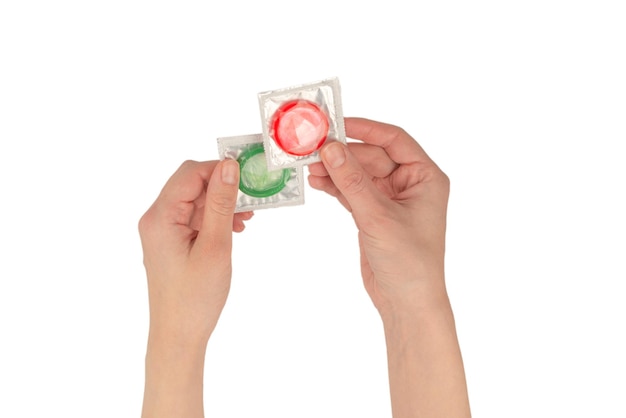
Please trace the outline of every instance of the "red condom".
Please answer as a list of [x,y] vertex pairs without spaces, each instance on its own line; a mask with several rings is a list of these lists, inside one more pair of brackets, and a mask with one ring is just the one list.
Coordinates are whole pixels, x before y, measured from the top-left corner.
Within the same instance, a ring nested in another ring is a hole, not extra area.
[[270,124],[270,134],[280,148],[291,155],[302,156],[309,155],[321,147],[325,141],[327,137],[329,129],[329,123],[328,118],[318,105],[310,101],[304,100],[295,100],[284,103],[280,106],[273,115]]

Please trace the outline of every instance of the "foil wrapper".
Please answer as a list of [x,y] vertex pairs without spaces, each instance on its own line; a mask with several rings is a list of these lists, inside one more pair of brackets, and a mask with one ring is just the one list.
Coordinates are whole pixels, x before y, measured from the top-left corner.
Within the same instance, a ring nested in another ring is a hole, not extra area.
[[[285,175],[274,170],[268,170],[267,166],[260,167],[257,160],[252,168],[244,172],[241,162],[252,149],[256,150],[264,143],[262,134],[254,134],[241,136],[221,137],[217,139],[219,156],[221,160],[228,158],[240,161],[240,185],[235,212],[253,211],[259,209],[298,205],[304,204],[304,183],[302,166],[288,167],[283,167],[278,170],[286,170]],[[263,178],[270,179],[269,181],[276,181],[276,179],[284,179],[284,186],[278,191],[268,196],[258,197],[252,196],[242,191],[248,189]],[[246,180],[252,183],[246,185]],[[245,176],[251,176],[248,180]],[[261,152],[267,153],[266,149]],[[249,170],[256,170],[256,173]]]
[[286,103],[299,100],[311,102],[318,106],[328,119],[328,133],[324,142],[335,140],[346,144],[345,131],[339,83],[338,78],[329,78],[322,81],[259,93],[258,97],[262,123],[262,132],[268,169],[275,170],[280,168],[295,167],[306,165],[320,161],[319,148],[306,155],[294,155],[287,152],[279,145],[273,136],[272,125],[275,113]]

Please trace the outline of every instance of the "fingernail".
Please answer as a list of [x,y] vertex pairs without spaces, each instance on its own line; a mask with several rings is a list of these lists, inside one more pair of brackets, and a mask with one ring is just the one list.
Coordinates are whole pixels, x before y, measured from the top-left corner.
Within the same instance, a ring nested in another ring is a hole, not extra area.
[[234,185],[238,182],[237,176],[238,178],[239,167],[237,162],[233,160],[228,160],[223,163],[221,170],[221,175],[222,181],[226,184],[230,185]]
[[332,168],[337,168],[341,166],[346,160],[346,156],[343,145],[339,143],[332,143],[325,147],[322,153],[322,157],[327,164]]

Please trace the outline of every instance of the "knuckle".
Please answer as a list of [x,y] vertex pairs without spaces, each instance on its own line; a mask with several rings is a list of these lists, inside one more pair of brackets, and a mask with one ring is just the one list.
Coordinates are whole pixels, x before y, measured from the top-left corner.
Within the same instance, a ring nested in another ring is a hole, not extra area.
[[148,230],[150,230],[152,223],[152,211],[148,210],[139,220],[138,224],[138,228],[140,235],[144,235],[146,234]]
[[409,133],[403,128],[398,126],[396,126],[396,138],[403,137],[410,137]]
[[353,171],[348,174],[342,179],[341,183],[342,189],[345,193],[352,194],[357,194],[361,192],[365,189],[365,180],[363,172],[359,171]]
[[449,176],[442,171],[440,171],[440,173],[438,177],[439,179],[439,183],[441,188],[444,192],[449,193],[450,187],[450,180]]
[[198,162],[194,160],[186,160],[181,164],[180,168],[181,170],[190,168],[198,164]]
[[424,164],[421,168],[423,172],[424,178],[431,181],[434,181],[441,184],[449,184],[450,181],[447,175],[438,165],[431,161]]
[[439,180],[444,187],[449,188],[450,186],[450,179],[448,175],[442,171],[440,171],[439,176]]
[[407,138],[405,137],[411,138],[414,142],[414,140],[408,133],[404,128],[395,125],[391,125],[392,129],[392,134],[389,138],[387,142],[388,146],[389,145],[397,141],[402,138]]
[[220,215],[224,216],[228,216],[233,214],[234,210],[234,205],[235,203],[232,197],[225,194],[217,193],[215,194],[210,194],[208,199],[212,211]]

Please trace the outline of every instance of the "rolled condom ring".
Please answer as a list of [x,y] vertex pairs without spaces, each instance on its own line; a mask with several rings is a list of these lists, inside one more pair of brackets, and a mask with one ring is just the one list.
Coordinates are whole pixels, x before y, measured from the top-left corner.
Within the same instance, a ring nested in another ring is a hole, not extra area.
[[253,197],[262,198],[272,196],[278,193],[285,187],[291,176],[291,170],[287,169],[282,169],[268,172],[263,143],[253,145],[240,155],[238,160],[240,167],[240,180],[239,189],[245,194]]
[[316,103],[306,100],[299,100],[287,101],[279,107],[274,113],[270,122],[270,134],[278,146],[283,150],[289,154],[297,156],[303,156],[311,154],[320,148],[326,140],[329,132],[329,121],[327,116]]

